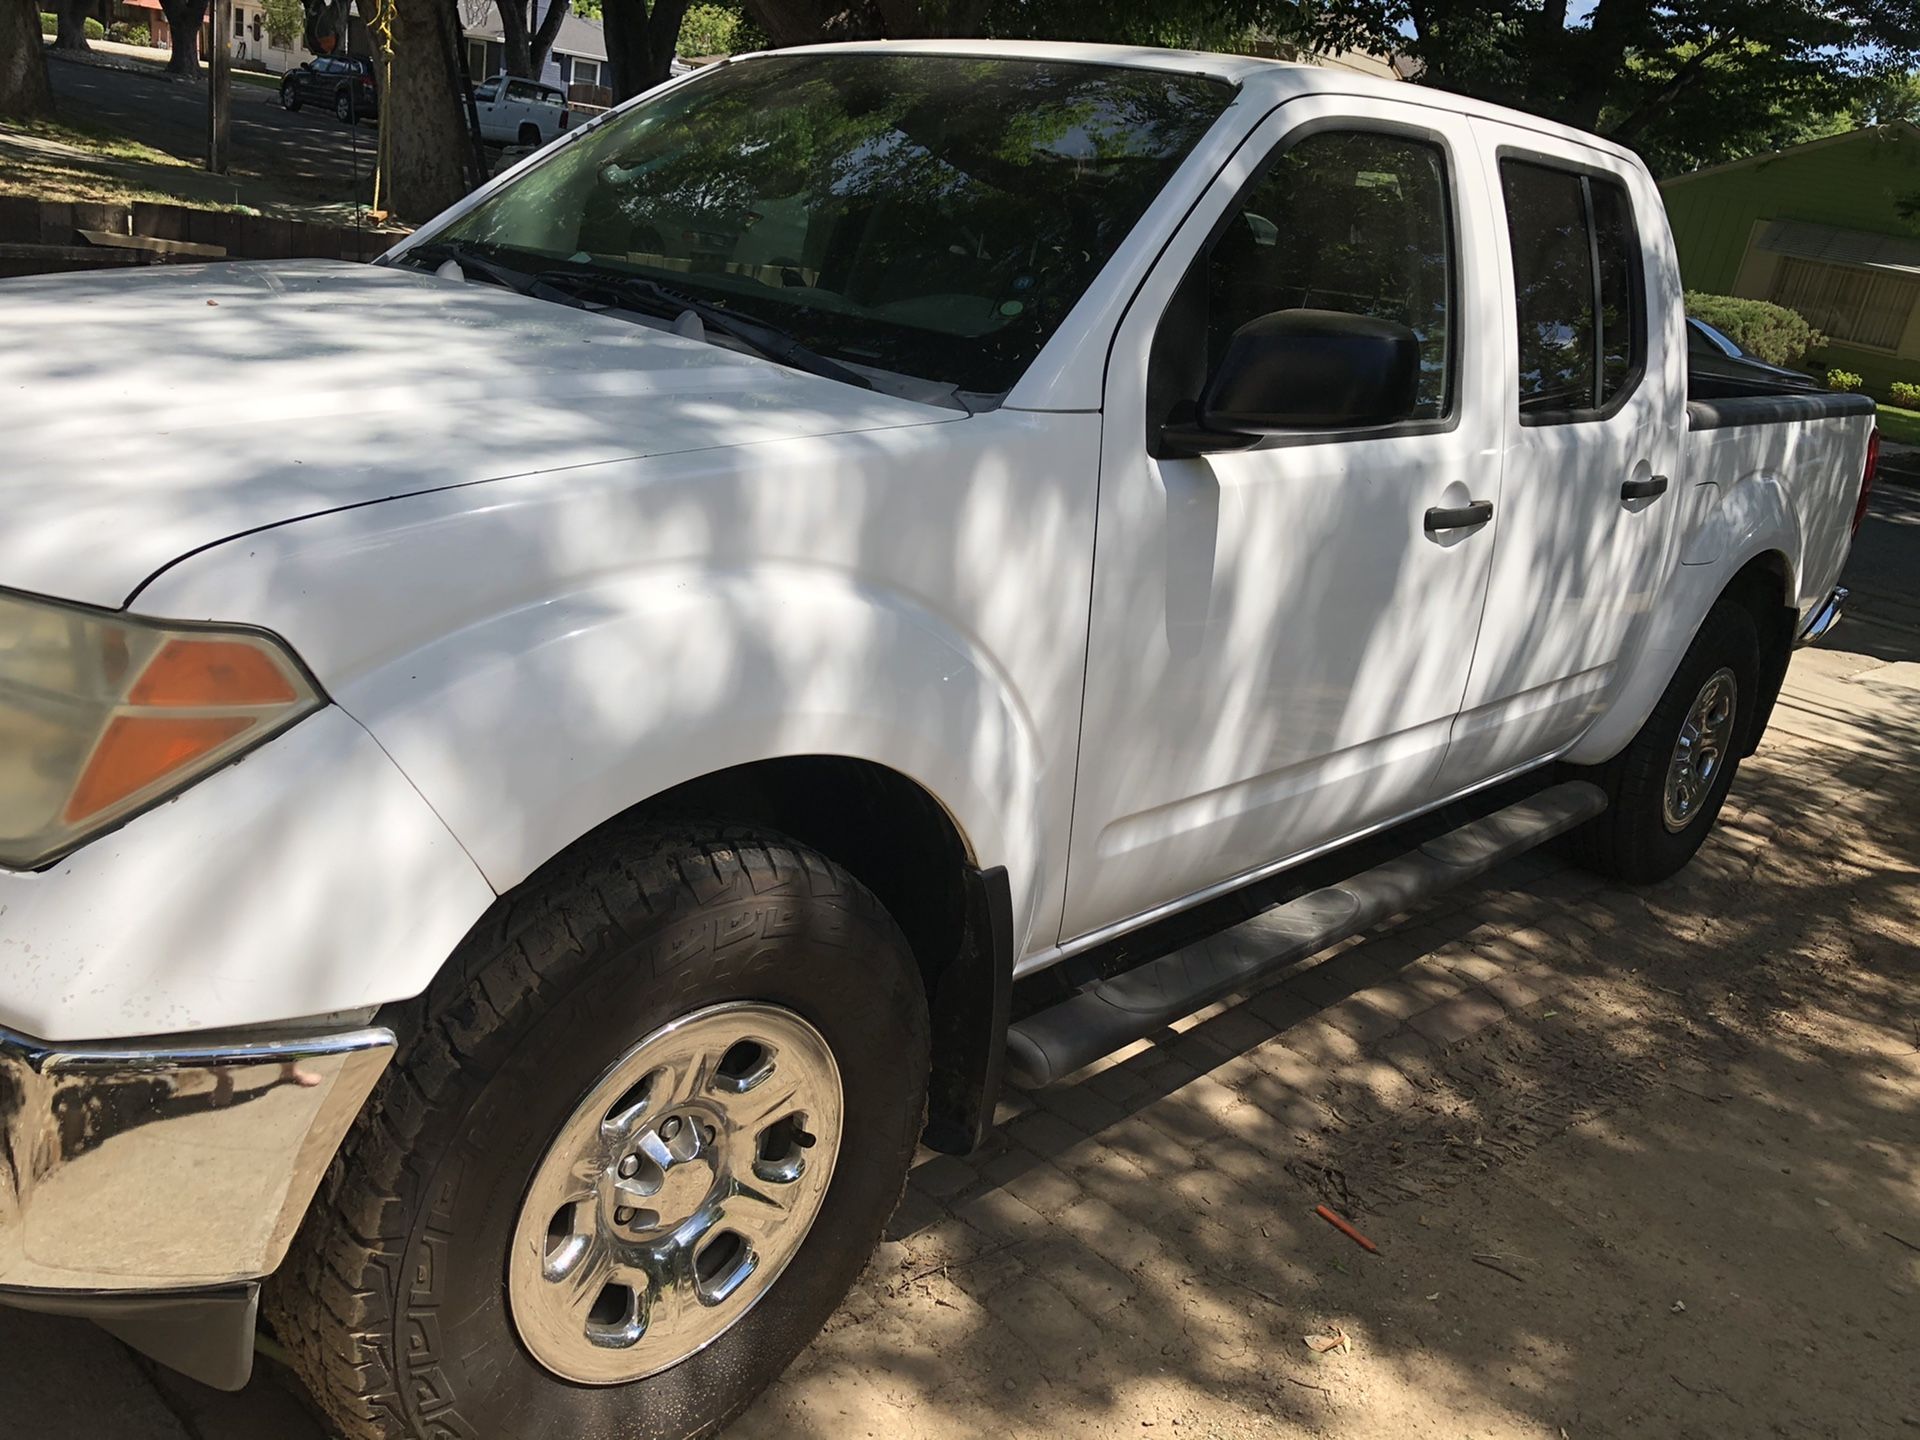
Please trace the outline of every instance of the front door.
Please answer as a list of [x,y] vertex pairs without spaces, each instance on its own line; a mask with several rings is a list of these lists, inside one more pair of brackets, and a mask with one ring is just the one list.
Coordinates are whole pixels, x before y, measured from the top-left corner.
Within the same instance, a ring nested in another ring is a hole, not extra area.
[[[1483,258],[1492,244],[1480,160],[1464,119],[1419,104],[1343,98],[1292,100],[1263,121],[1180,230],[1132,304],[1111,349],[1105,400],[1092,625],[1063,940],[1069,940],[1384,822],[1429,802],[1467,679],[1499,520],[1498,293]],[[1190,406],[1235,328],[1265,313],[1295,308],[1361,313],[1410,326],[1419,342],[1421,369],[1416,411],[1392,425],[1293,433],[1240,452],[1156,459],[1160,422]],[[1493,502],[1490,521],[1430,530],[1426,512]]]
[[1494,173],[1491,196],[1504,218],[1497,254],[1506,292],[1502,347],[1509,377],[1500,404],[1504,437],[1502,518],[1472,678],[1442,779],[1452,789],[1545,759],[1574,741],[1606,704],[1643,633],[1675,540],[1682,394],[1681,356],[1649,342],[1649,314],[1678,321],[1679,294],[1649,295],[1649,281],[1672,273],[1671,261],[1645,249],[1644,236],[1665,235],[1657,193],[1631,165],[1602,151],[1547,157],[1529,149],[1529,132],[1491,122],[1472,122]]

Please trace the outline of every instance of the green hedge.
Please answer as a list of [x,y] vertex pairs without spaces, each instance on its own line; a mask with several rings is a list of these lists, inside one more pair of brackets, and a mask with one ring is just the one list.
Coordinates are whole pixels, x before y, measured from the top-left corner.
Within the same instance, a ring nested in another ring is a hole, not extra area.
[[1717,328],[1751,354],[1775,365],[1798,366],[1809,352],[1827,344],[1827,338],[1818,332],[1796,311],[1765,301],[1690,291],[1683,296],[1687,314]]
[[[84,34],[88,40],[98,40],[106,38],[106,28],[96,18],[86,17],[83,23]],[[51,36],[57,34],[58,28],[57,15],[46,12],[39,12],[41,35]]]

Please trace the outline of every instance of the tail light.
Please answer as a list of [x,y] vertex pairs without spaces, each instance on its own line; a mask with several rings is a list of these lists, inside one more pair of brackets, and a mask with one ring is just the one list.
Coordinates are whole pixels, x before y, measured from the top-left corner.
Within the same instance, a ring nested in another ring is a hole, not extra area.
[[1861,484],[1850,533],[1857,534],[1866,514],[1872,489],[1875,481],[1880,451],[1881,435],[1876,427],[1870,434]]
[[563,108],[560,115],[559,126],[562,132],[569,128],[571,118],[569,109]]

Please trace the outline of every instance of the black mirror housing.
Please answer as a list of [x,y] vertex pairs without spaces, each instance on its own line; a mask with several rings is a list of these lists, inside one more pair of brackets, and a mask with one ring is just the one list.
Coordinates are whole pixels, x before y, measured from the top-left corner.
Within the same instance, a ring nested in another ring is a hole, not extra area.
[[1408,418],[1416,408],[1420,347],[1412,329],[1396,322],[1340,312],[1299,309],[1268,313],[1238,328],[1200,399],[1194,424],[1167,427],[1168,449],[1192,453],[1248,447],[1262,437],[1302,430],[1378,426]]

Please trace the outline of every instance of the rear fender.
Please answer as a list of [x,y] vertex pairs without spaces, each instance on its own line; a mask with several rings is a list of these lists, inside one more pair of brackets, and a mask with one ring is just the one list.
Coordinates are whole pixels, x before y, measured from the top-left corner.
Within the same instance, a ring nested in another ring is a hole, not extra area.
[[1783,572],[1789,602],[1799,606],[1799,576],[1794,559],[1802,553],[1801,526],[1779,477],[1758,472],[1739,481],[1722,493],[1711,483],[1694,486],[1693,500],[1696,508],[1677,563],[1660,594],[1641,647],[1613,701],[1563,758],[1576,764],[1597,764],[1613,757],[1631,741],[1658,702],[1706,616],[1737,574],[1760,556],[1772,555]]

